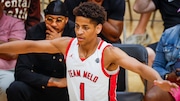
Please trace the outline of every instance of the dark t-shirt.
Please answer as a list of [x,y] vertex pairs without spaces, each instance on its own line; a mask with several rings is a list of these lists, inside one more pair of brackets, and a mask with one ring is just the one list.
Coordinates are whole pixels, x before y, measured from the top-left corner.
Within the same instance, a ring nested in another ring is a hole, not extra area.
[[[159,9],[162,17],[162,19],[164,23],[163,26],[164,24],[164,30],[168,28],[172,27],[178,24],[180,24],[180,0],[153,0],[154,3],[156,7],[156,9]],[[157,50],[155,50],[158,43],[158,42],[155,43],[151,44],[146,47],[148,47],[152,48],[155,52]]]
[[[123,21],[125,10],[125,0],[104,0],[102,5],[105,9],[107,13],[107,18],[112,19]],[[88,1],[86,0],[65,0],[65,3],[68,10],[69,15],[69,19],[73,21],[75,21],[75,16],[73,14],[73,9],[79,5],[80,3]]]
[[164,20],[164,25],[165,29],[166,29],[175,25],[180,24],[180,0],[153,0],[154,3],[156,7],[156,9],[159,9],[162,16],[163,22]]

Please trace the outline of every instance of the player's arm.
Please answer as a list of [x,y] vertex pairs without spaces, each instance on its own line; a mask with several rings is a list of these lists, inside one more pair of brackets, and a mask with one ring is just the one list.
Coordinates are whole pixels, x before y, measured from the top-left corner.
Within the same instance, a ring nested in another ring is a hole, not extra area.
[[71,38],[62,37],[64,38],[59,38],[52,40],[43,40],[37,41],[27,40],[17,41],[5,43],[0,45],[0,53],[13,53],[18,54],[33,53],[58,53],[62,51],[60,50],[64,51],[66,49],[59,49],[61,48],[65,48],[68,43],[65,43],[69,41],[67,39],[71,40],[69,39]]
[[[18,55],[17,54],[7,53],[0,53],[0,58],[6,60],[10,60],[8,61],[12,60],[17,59]],[[20,39],[11,38],[10,37],[9,42],[14,41],[16,41]],[[0,40],[0,44],[3,44],[7,42],[5,42]]]
[[109,59],[110,64],[113,64],[118,65],[124,68],[137,73],[141,75],[141,76],[149,81],[155,81],[155,84],[159,86],[162,89],[166,91],[171,91],[171,88],[176,88],[178,87],[177,84],[173,83],[170,82],[162,79],[158,73],[159,72],[157,72],[153,69],[147,65],[144,64],[135,59],[136,58],[131,57],[121,50],[119,48],[115,47],[109,47],[105,50],[110,51],[107,53],[111,53],[111,55],[106,55]]
[[[110,47],[110,50],[112,54],[113,63],[118,65],[124,68],[137,73],[139,74],[146,79],[150,81],[153,81],[157,79],[162,80],[158,73],[150,67],[140,62],[134,58],[129,56],[130,55],[128,55],[123,51],[116,47],[112,47],[111,49]],[[151,75],[154,74],[153,76]]]

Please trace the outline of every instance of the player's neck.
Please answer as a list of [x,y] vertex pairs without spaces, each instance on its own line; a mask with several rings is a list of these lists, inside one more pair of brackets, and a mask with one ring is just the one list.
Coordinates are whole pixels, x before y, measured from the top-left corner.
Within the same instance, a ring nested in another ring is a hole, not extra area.
[[97,38],[96,42],[95,42],[90,45],[87,46],[89,47],[85,47],[79,46],[79,52],[80,58],[85,58],[85,59],[92,55],[94,53],[98,46],[99,42],[101,39]]

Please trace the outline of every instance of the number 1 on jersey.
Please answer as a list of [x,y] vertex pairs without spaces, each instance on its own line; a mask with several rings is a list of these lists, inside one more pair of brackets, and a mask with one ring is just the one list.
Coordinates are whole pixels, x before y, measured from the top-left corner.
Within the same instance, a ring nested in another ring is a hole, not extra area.
[[84,100],[84,83],[80,83],[80,100]]

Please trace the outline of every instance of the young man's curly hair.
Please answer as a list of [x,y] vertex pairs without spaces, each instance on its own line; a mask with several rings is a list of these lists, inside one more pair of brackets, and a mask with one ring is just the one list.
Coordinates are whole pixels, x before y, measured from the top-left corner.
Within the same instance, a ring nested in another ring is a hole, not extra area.
[[73,13],[75,16],[81,16],[89,18],[96,22],[98,24],[103,24],[105,22],[106,16],[106,12],[104,8],[103,7],[96,4],[92,2],[83,2],[85,3],[81,3],[78,7],[74,8]]

